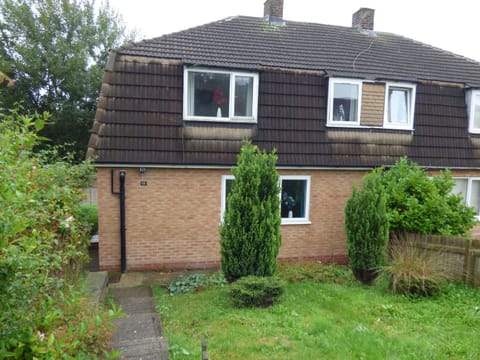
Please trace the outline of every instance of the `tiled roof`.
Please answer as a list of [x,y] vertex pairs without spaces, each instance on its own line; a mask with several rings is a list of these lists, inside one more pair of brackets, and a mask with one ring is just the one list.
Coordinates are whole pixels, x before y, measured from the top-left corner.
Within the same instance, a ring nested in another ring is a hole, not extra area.
[[118,54],[181,60],[183,63],[204,66],[212,66],[254,70],[264,66],[280,67],[296,69],[325,71],[328,75],[358,78],[412,81],[419,80],[427,80],[460,83],[475,87],[480,87],[480,63],[470,59],[394,34],[359,30],[354,28],[301,22],[286,21],[284,26],[272,25],[260,18],[237,16],[156,38],[128,45],[117,49]]

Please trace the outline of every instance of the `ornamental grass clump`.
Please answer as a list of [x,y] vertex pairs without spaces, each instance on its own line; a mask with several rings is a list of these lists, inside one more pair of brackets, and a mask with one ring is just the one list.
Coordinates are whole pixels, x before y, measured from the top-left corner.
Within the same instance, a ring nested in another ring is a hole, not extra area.
[[267,277],[248,276],[240,279],[230,285],[229,294],[231,301],[235,307],[266,307],[270,306],[277,301],[279,297],[283,294],[284,288],[283,282],[277,276]]
[[389,247],[389,259],[388,264],[382,267],[382,276],[387,282],[389,290],[394,294],[402,295],[431,296],[439,292],[444,284],[448,276],[441,266],[441,255],[436,251],[429,251],[421,246],[420,240],[418,236],[413,234],[404,234],[398,237],[394,237],[390,242]]

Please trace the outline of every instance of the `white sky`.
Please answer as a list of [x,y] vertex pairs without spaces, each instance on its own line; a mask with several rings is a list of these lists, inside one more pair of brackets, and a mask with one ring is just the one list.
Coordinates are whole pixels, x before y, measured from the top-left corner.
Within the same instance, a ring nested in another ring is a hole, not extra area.
[[[347,26],[351,26],[352,14],[361,7],[375,8],[375,30],[398,34],[480,61],[480,2],[472,0],[317,0],[284,0],[284,19],[289,20]],[[137,30],[141,39],[155,37],[215,21],[231,16],[242,15],[262,17],[264,0],[110,0],[110,6],[121,14],[128,28]]]

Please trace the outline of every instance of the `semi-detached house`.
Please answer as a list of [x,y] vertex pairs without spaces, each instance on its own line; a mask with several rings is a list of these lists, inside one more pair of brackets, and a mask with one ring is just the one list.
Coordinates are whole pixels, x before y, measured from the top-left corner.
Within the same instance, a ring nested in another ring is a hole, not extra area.
[[362,8],[353,15],[351,27],[336,26],[283,20],[283,0],[266,0],[263,18],[235,16],[179,32],[125,46],[112,51],[107,65],[89,146],[89,153],[96,156],[98,183],[100,267],[105,270],[139,270],[169,268],[201,268],[219,266],[219,225],[232,178],[231,170],[244,138],[250,139],[262,149],[277,149],[282,197],[291,201],[282,201],[282,243],[279,260],[311,259],[346,262],[346,242],[343,221],[343,209],[354,183],[358,183],[366,172],[377,166],[394,164],[400,157],[407,156],[433,173],[449,167],[457,180],[456,191],[464,194],[466,202],[478,209],[480,200],[480,63],[398,35],[374,31],[374,10]]

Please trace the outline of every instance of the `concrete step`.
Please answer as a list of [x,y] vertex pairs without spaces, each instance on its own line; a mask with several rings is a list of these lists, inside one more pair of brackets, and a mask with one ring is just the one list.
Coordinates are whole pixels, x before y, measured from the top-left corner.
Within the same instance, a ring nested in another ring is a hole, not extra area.
[[168,347],[166,339],[163,337],[155,337],[151,338],[146,338],[120,342],[115,348],[122,351],[121,359],[163,360],[168,360]]

